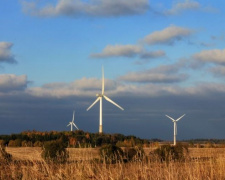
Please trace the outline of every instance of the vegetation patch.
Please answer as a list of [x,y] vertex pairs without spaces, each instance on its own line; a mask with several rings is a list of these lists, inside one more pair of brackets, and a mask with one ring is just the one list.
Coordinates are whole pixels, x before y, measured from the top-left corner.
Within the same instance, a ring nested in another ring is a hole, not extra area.
[[12,160],[12,158],[11,154],[7,153],[5,150],[5,146],[2,144],[0,144],[0,161],[7,161],[8,162]]
[[121,148],[115,145],[108,144],[106,145],[105,145],[100,148],[100,152],[101,158],[102,158],[104,162],[111,163],[115,163],[119,161],[122,161],[123,157],[123,152]]
[[44,143],[43,149],[42,156],[46,161],[50,161],[62,163],[66,162],[68,157],[68,152],[66,150],[66,144],[61,140],[57,140],[53,141],[48,141]]
[[188,147],[179,143],[175,146],[172,146],[168,144],[169,145],[164,145],[160,147],[155,150],[154,149],[153,155],[155,155],[161,162],[165,161],[168,162],[172,160],[173,161],[183,161],[185,158],[185,153],[188,153]]
[[125,148],[124,150],[124,154],[127,162],[128,161],[142,161],[145,155],[143,148],[140,146],[135,146],[137,147]]

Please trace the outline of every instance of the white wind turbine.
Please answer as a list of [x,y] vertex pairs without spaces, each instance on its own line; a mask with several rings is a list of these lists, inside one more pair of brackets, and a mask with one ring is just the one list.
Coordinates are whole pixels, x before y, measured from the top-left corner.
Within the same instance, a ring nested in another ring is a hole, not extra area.
[[177,121],[179,121],[183,116],[184,118],[185,114],[183,115],[177,119],[175,120],[171,117],[167,115],[166,116],[174,122],[174,145],[176,145],[176,141],[177,129],[177,123],[176,125]]
[[78,130],[79,130],[77,126],[75,125],[74,121],[74,117],[75,111],[73,111],[73,117],[71,122],[68,122],[70,123],[66,126],[71,126],[71,131],[73,131],[73,126]]
[[102,98],[106,99],[108,101],[116,106],[122,110],[124,110],[123,108],[107,97],[104,93],[104,70],[102,66],[102,90],[101,94],[96,94],[97,98],[94,102],[87,110],[87,111],[99,101],[100,101],[100,106],[99,121],[99,133],[102,133],[103,132],[102,121]]

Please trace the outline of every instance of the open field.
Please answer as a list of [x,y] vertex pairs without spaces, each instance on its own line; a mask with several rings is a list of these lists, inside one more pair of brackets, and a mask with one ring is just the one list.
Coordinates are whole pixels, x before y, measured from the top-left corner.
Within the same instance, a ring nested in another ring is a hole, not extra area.
[[[126,163],[122,162],[118,162],[114,164],[109,164],[104,162],[92,161],[93,158],[99,157],[98,153],[98,149],[92,148],[94,149],[75,149],[69,148],[68,150],[70,154],[69,162],[64,164],[49,164],[40,158],[41,148],[6,148],[7,152],[11,153],[14,159],[31,160],[29,161],[21,161],[0,163],[0,179],[32,179],[48,180],[52,179],[65,180],[63,179],[70,180],[72,179],[77,180],[85,180],[89,179],[104,180],[162,180],[200,180],[204,179],[211,180],[225,180],[225,175],[224,171],[225,167],[225,148],[189,148],[190,153],[184,162],[177,162],[171,161],[167,163],[158,161],[151,161],[148,156],[142,161],[133,161]],[[151,151],[148,147],[144,152]],[[79,161],[71,161],[76,159]]]
[[[18,160],[41,160],[41,148],[37,147],[7,147],[6,150],[9,153],[13,156],[13,159]],[[67,149],[69,153],[69,159],[72,160],[87,160],[99,158],[99,148],[67,148]],[[193,158],[210,157],[225,157],[225,148],[189,148],[189,156]],[[144,148],[145,155],[149,155],[150,152],[154,150],[153,148]]]
[[[42,149],[39,147],[7,147],[6,150],[6,152],[10,153],[12,156],[14,160],[42,160],[41,155]],[[96,158],[99,158],[99,148],[67,148],[67,149],[69,153],[69,159],[72,160],[88,160]]]

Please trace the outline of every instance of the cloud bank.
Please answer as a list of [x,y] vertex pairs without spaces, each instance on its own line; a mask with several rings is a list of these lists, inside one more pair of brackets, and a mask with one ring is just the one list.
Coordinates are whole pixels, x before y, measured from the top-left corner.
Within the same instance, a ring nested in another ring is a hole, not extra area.
[[179,64],[167,65],[163,65],[153,68],[144,71],[136,72],[131,72],[125,75],[120,77],[119,79],[125,81],[131,82],[148,83],[175,83],[185,81],[188,77],[188,75],[179,73],[179,69],[181,65],[181,64],[177,63]]
[[[186,112],[188,118],[180,124],[180,129],[184,129],[179,137],[182,138],[194,138],[223,137],[224,131],[224,101],[225,85],[217,83],[200,83],[187,87],[182,87],[177,84],[164,83],[127,83],[106,79],[106,95],[124,107],[125,111],[120,111],[111,104],[104,101],[104,132],[111,133],[133,134],[140,137],[151,138],[157,137],[167,140],[172,138],[172,125],[170,130],[170,125],[164,115],[165,113],[175,117]],[[0,117],[2,125],[1,133],[14,133],[30,129],[34,129],[43,131],[56,130],[67,130],[66,125],[67,119],[71,119],[72,113],[75,107],[76,113],[76,121],[82,130],[92,132],[97,132],[98,128],[99,112],[99,107],[95,106],[92,111],[86,112],[86,108],[95,100],[95,94],[101,92],[101,79],[91,78],[82,78],[69,83],[58,82],[45,84],[40,87],[32,87],[18,88],[26,86],[26,78],[24,75],[20,76],[12,75],[5,75],[0,77],[0,82],[5,85],[13,84],[14,88],[5,88],[4,92],[0,93],[1,100],[0,109]],[[176,75],[178,65],[174,66],[161,66],[152,70],[153,74],[158,71],[165,72],[172,75]],[[9,94],[12,90],[19,92]],[[133,131],[136,129],[141,129],[141,131]],[[164,131],[163,135],[158,133]],[[195,128],[191,125],[195,123]],[[14,126],[10,126],[13,122]],[[212,127],[212,123],[216,125]],[[193,132],[190,136],[190,131]]]
[[22,6],[23,6],[23,10],[24,12],[34,16],[48,17],[61,16],[69,16],[73,17],[82,16],[93,16],[102,17],[119,16],[123,16],[146,13],[145,12],[149,9],[149,1],[147,0],[112,0],[114,1],[108,0],[92,0],[88,1],[76,0],[58,0],[56,4],[52,4],[50,3],[46,5],[42,6],[35,2],[33,2],[23,1]]
[[0,77],[0,93],[4,92],[19,91],[17,90],[21,91],[26,89],[28,83],[27,78],[27,77],[28,76],[24,75],[17,76],[13,74],[1,74]]

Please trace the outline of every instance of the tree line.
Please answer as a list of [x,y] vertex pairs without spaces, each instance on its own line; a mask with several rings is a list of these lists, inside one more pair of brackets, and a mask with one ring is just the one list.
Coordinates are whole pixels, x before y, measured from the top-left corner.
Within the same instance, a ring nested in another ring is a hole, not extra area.
[[88,147],[100,147],[103,145],[108,144],[112,144],[121,147],[133,147],[139,145],[144,146],[148,146],[149,144],[149,140],[139,138],[133,135],[127,136],[120,134],[104,134],[85,132],[81,130],[72,131],[65,131],[59,132],[57,131],[43,132],[32,130],[34,131],[25,131],[18,134],[4,135],[0,135],[0,144],[10,147],[42,147],[45,142],[50,141],[59,140],[67,145],[67,147],[72,147],[76,148],[83,147],[81,148]]

